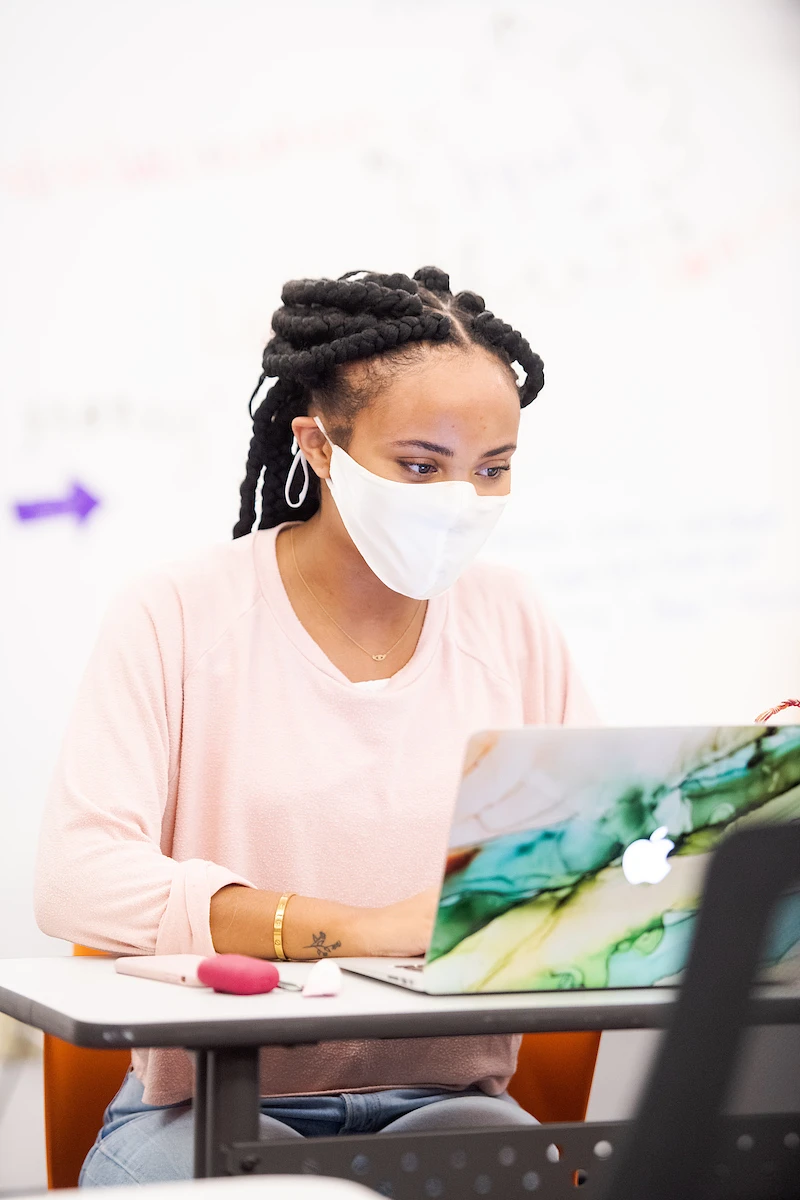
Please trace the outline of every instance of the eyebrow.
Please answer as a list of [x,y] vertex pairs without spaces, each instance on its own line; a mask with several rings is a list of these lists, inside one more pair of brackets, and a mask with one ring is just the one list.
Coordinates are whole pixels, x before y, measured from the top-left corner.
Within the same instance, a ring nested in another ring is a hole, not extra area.
[[[419,439],[393,441],[392,445],[399,447],[411,447],[425,450],[431,453],[436,453],[449,458],[455,457],[453,448]],[[516,450],[516,443],[509,443],[486,452],[480,458],[489,458]]]

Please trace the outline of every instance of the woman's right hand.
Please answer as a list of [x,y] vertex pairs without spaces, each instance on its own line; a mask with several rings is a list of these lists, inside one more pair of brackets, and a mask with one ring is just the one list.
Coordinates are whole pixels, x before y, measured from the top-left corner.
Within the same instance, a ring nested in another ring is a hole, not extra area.
[[362,936],[364,944],[363,953],[370,956],[405,957],[416,957],[426,953],[430,944],[440,891],[437,885],[402,901],[383,907],[363,910]]

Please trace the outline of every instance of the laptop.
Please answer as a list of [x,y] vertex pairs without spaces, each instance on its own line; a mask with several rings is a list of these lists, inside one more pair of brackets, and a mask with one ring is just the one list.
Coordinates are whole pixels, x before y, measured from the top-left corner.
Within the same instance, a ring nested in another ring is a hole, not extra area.
[[[534,727],[479,733],[470,739],[455,807],[431,943],[423,959],[342,958],[342,968],[424,993],[451,994],[647,987],[676,984],[687,963],[706,869],[715,847],[734,830],[754,823],[800,821],[800,726],[749,725],[742,727],[645,728]],[[784,896],[772,922],[760,979],[782,981],[800,978],[800,889]]]

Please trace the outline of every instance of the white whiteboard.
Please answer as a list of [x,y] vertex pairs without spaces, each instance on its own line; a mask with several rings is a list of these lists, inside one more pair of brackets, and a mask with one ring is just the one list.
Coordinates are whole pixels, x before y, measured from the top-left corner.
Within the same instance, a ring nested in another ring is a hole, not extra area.
[[[800,688],[800,490],[797,473],[800,279],[800,10],[786,0],[680,0],[665,6],[618,0],[366,3],[156,2],[0,1],[0,534],[5,579],[0,594],[4,738],[0,801],[11,837],[0,848],[0,897],[16,919],[4,923],[0,953],[27,953],[48,944],[34,929],[28,902],[36,825],[66,714],[110,591],[143,568],[231,534],[249,437],[246,404],[283,280],[361,268],[407,271],[434,262],[524,333],[545,360],[548,386],[525,416],[511,508],[488,553],[532,573],[567,631],[581,669],[606,718],[625,722],[744,720]],[[103,501],[81,528],[70,517],[17,522],[14,503],[64,495],[76,479]]]

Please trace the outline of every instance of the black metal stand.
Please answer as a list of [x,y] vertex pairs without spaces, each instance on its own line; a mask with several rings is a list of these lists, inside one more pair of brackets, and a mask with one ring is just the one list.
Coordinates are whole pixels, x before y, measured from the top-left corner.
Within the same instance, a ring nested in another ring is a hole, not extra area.
[[198,1179],[207,1177],[206,1149],[207,1087],[208,1072],[207,1067],[207,1050],[197,1050],[195,1054],[195,1089],[193,1103],[194,1165],[194,1177]]
[[196,1052],[197,1069],[194,1108],[194,1168],[196,1179],[230,1174],[228,1156],[229,1148],[244,1135],[248,1142],[257,1141],[259,1126],[259,1047],[227,1047]]
[[[589,1123],[414,1134],[394,1134],[237,1144],[227,1154],[230,1174],[290,1174],[323,1175],[352,1180],[395,1200],[471,1200],[484,1195],[499,1200],[580,1200],[606,1197],[617,1165],[626,1155],[636,1135],[634,1122]],[[800,1169],[800,1115],[730,1117],[720,1122],[711,1160],[710,1181],[703,1195],[716,1200],[797,1200]],[[683,1200],[681,1193],[675,1191],[673,1200]],[[649,1194],[642,1192],[639,1200],[649,1200]]]

